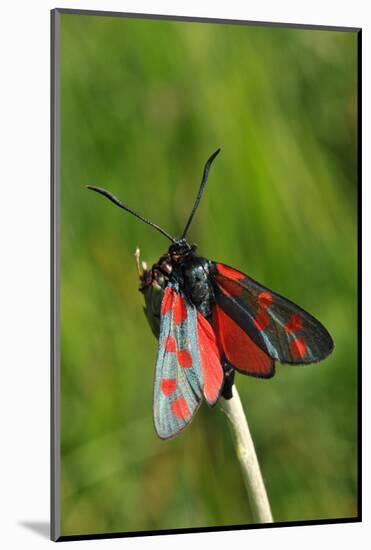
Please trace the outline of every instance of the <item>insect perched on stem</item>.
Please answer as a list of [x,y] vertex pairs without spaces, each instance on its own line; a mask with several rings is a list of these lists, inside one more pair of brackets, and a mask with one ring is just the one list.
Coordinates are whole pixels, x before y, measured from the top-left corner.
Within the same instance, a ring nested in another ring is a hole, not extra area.
[[225,399],[231,398],[235,371],[252,376],[271,378],[275,372],[275,361],[294,365],[318,362],[331,353],[334,345],[331,337],[322,324],[311,315],[287,299],[268,289],[243,273],[222,263],[212,261],[197,255],[196,245],[187,243],[186,236],[204,191],[211,164],[221,149],[217,149],[206,162],[198,195],[181,237],[176,239],[161,228],[128,207],[108,191],[94,186],[87,187],[101,194],[117,205],[156,229],[171,241],[170,247],[149,270],[145,268],[141,274],[141,288],[146,300],[146,312],[153,331],[159,340],[154,389],[154,421],[156,431],[160,438],[167,439],[177,434],[190,422],[204,397],[208,405],[214,405],[222,395]]

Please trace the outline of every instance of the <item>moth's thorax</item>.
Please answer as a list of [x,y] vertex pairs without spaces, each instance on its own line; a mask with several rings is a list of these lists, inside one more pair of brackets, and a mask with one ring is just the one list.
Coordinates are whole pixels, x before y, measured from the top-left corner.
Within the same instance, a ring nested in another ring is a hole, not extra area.
[[205,318],[210,319],[212,307],[213,293],[210,284],[209,269],[209,261],[194,254],[186,257],[174,267],[172,275],[180,284],[183,287],[185,294],[202,314]]
[[212,311],[213,293],[210,281],[210,261],[196,254],[196,245],[191,245],[184,239],[179,239],[170,246],[167,253],[160,257],[156,264],[153,265],[151,271],[147,271],[147,278],[141,276],[142,283],[141,290],[144,291],[147,287],[156,283],[164,290],[167,281],[171,281],[181,288],[186,296],[202,314],[206,319],[210,320]]

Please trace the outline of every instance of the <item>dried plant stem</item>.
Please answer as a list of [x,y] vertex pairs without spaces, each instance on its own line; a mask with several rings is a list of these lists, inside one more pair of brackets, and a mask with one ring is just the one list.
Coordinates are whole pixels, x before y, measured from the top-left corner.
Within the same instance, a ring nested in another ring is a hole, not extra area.
[[233,397],[228,400],[223,400],[222,410],[228,418],[234,432],[236,449],[245,482],[249,500],[253,515],[258,523],[272,523],[273,519],[267,494],[256,453],[244,410],[238,393],[235,384],[233,387]]

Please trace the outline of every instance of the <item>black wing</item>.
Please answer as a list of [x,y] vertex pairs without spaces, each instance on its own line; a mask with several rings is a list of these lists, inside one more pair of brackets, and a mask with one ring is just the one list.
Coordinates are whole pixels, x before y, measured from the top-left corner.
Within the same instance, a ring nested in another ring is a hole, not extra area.
[[318,362],[330,354],[334,347],[333,340],[324,326],[310,314],[289,300],[264,287],[248,276],[224,264],[211,262],[211,277],[217,306],[242,329],[255,344],[271,358],[283,363],[300,364]]

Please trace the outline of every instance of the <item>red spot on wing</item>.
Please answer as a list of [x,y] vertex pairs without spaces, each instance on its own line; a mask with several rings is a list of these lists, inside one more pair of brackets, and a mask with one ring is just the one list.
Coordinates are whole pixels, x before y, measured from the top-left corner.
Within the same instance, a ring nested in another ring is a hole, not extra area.
[[174,338],[175,337],[169,336],[165,338],[164,345],[166,351],[169,352],[175,352],[176,350],[176,342]]
[[160,382],[161,387],[161,391],[167,396],[171,395],[174,391],[175,391],[177,382],[176,379],[172,379],[163,378]]
[[291,355],[293,360],[299,360],[304,358],[306,354],[307,348],[307,346],[303,338],[296,338],[290,342],[290,349]]
[[171,311],[172,310],[175,294],[175,292],[170,288],[166,288],[162,302],[161,309],[161,314],[164,315]]
[[246,276],[242,273],[236,270],[235,269],[220,263],[215,263],[216,267],[219,274],[227,278],[238,280],[244,279]]
[[271,304],[273,300],[272,295],[267,291],[263,291],[258,295],[257,300],[259,304],[262,308],[268,308]]
[[291,315],[287,322],[284,326],[285,330],[289,332],[295,332],[301,329],[303,325],[302,322],[301,316],[298,314],[295,314]]
[[179,324],[184,321],[187,317],[187,312],[186,305],[184,300],[180,294],[177,294],[174,309],[174,320],[176,324]]
[[244,372],[256,375],[265,376],[272,374],[273,368],[273,362],[271,358],[256,345],[253,341],[220,307],[216,305],[213,312],[213,324],[218,340],[219,345],[228,360],[235,368]]
[[187,350],[179,350],[177,354],[178,361],[181,367],[184,368],[188,368],[192,367],[192,358],[190,354]]
[[171,404],[171,410],[175,417],[179,418],[180,419],[187,420],[190,416],[190,411],[186,401],[184,397],[178,397],[178,398],[174,400]]
[[255,319],[254,318],[254,323],[258,330],[263,330],[268,326],[270,322],[270,318],[266,311],[263,309],[259,309]]
[[220,353],[217,344],[216,336],[211,326],[206,319],[202,316],[200,312],[197,312],[197,329],[201,366],[203,377],[203,393],[206,399],[209,404],[214,404],[218,399],[223,382],[224,375],[220,360]]

